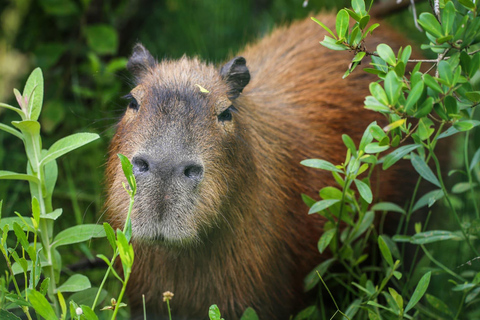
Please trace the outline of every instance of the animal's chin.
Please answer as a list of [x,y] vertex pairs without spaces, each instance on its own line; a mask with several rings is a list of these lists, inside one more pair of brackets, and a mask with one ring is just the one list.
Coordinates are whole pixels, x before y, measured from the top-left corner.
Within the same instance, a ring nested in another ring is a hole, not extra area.
[[187,217],[183,216],[183,220],[178,214],[170,212],[150,215],[150,217],[144,214],[136,217],[132,216],[132,236],[135,241],[170,246],[188,246],[199,242],[199,236],[195,224]]

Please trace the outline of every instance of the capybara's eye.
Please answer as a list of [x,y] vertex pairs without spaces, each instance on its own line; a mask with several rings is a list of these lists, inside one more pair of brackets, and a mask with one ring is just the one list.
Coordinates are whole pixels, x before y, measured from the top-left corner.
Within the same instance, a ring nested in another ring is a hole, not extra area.
[[230,106],[221,113],[218,116],[218,121],[220,122],[231,121],[232,119],[232,112],[234,109],[234,107],[232,106]]
[[137,101],[133,96],[131,93],[129,93],[122,98],[127,99],[129,100],[129,104],[128,107],[134,110],[138,110],[139,106]]

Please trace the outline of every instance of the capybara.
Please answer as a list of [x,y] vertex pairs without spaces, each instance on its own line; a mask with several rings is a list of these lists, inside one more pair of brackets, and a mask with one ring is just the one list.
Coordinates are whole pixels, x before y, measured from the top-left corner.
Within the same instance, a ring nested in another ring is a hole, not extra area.
[[[121,185],[125,181],[117,154],[122,153],[131,160],[138,187],[131,219],[135,260],[127,292],[133,318],[143,315],[142,295],[145,295],[147,315],[155,320],[167,316],[167,308],[161,293],[171,291],[175,295],[170,303],[174,319],[207,319],[209,305],[217,304],[224,318],[229,320],[238,319],[247,307],[253,307],[261,319],[287,319],[304,305],[303,280],[306,274],[326,258],[318,253],[317,245],[324,221],[319,215],[307,215],[308,209],[301,199],[302,192],[313,196],[321,188],[335,183],[329,172],[303,167],[299,161],[318,157],[339,165],[344,160],[346,149],[340,136],[345,132],[358,142],[369,122],[383,119],[379,114],[364,109],[364,97],[369,95],[368,84],[378,79],[358,69],[344,80],[342,76],[353,57],[352,53],[328,50],[319,44],[325,33],[321,27],[309,19],[276,30],[220,67],[191,58],[158,61],[140,44],[135,46],[127,67],[137,82],[129,95],[130,103],[118,125],[111,144],[107,170],[108,193],[106,206],[113,228],[123,228],[130,198]],[[371,182],[378,198],[391,200],[397,198],[406,175],[395,166],[380,174],[380,179]],[[365,44],[373,52],[379,42],[385,42],[398,49],[403,39],[382,25]],[[334,28],[335,16],[326,14],[316,18]]]

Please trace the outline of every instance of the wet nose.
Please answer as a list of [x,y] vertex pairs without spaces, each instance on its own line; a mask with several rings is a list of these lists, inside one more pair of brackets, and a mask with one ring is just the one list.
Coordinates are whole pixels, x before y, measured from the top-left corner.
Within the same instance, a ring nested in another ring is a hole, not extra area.
[[149,159],[149,157],[144,155],[137,155],[132,158],[133,172],[136,177],[153,175],[165,180],[170,179],[181,179],[188,182],[199,182],[203,179],[204,173],[204,166],[200,160],[194,159],[178,161],[172,160],[161,160]]

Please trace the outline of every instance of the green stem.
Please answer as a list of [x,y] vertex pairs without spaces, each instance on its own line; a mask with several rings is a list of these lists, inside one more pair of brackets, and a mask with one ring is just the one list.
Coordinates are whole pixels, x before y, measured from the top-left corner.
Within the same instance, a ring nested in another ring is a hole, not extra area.
[[172,320],[171,313],[171,311],[169,303],[169,299],[166,299],[167,306],[169,318],[169,320]]
[[461,224],[460,218],[459,217],[452,203],[445,186],[441,175],[441,171],[440,164],[436,156],[433,152],[430,152],[434,161],[436,166],[438,179],[440,183],[443,192],[455,219],[467,243],[471,249],[476,255],[476,256],[480,256],[479,255],[478,251],[474,248],[470,241],[469,237],[466,233]]
[[[60,310],[57,298],[55,294],[56,289],[55,272],[54,268],[55,260],[52,247],[51,246],[50,232],[53,227],[53,221],[46,221],[48,220],[41,217],[39,227],[44,253],[47,260],[47,265],[45,268],[45,274],[50,277],[50,283],[48,289],[48,296],[53,303],[56,313],[59,314]],[[24,132],[25,139],[30,139],[33,147],[33,155],[34,159],[28,159],[39,181],[37,187],[38,199],[40,208],[41,216],[48,214],[47,210],[51,211],[51,201],[45,193],[46,188],[45,185],[45,180],[44,167],[40,163],[42,158],[41,153],[41,142],[40,137],[35,137],[31,134]]]
[[450,269],[434,258],[431,254],[425,247],[422,243],[420,246],[424,252],[427,257],[436,265],[447,273],[456,278],[460,281],[464,283],[468,281],[467,280],[450,270]]
[[114,320],[115,320],[119,309],[120,309],[120,304],[125,292],[127,283],[129,279],[130,275],[130,270],[128,270],[126,275],[125,276],[125,280],[123,283],[123,285],[117,301],[115,307],[114,312],[111,319]]
[[473,182],[470,168],[469,157],[468,153],[469,147],[469,139],[470,131],[467,131],[465,136],[464,149],[464,155],[465,167],[468,179],[468,182],[471,188],[470,189],[471,196],[475,211],[476,217],[478,219],[480,219],[480,215],[474,190],[473,186]]
[[[96,296],[92,305],[91,309],[94,310],[98,301],[102,288],[103,288],[108,277],[111,269],[111,267],[109,267],[106,272],[100,286],[99,287]],[[125,233],[127,225],[128,225],[133,207],[134,201],[134,195],[131,195],[130,198],[129,206],[126,221],[123,230],[124,234]],[[118,248],[115,251],[113,256],[110,262],[110,266],[114,266],[113,265],[119,253]],[[125,281],[125,285],[126,283],[128,281]]]

